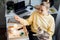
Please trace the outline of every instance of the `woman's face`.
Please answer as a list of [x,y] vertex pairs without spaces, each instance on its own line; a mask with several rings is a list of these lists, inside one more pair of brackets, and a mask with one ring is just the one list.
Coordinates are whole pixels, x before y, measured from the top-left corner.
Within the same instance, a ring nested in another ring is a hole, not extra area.
[[42,5],[40,5],[40,7],[39,12],[43,14],[44,14],[48,11],[47,10],[46,6]]

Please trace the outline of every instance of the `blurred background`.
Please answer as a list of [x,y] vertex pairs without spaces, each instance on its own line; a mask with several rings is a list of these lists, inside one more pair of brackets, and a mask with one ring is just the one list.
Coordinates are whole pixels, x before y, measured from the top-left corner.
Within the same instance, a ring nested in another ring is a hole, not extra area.
[[[40,5],[41,2],[45,0],[0,0],[0,34],[1,36],[0,37],[1,40],[5,40],[6,39],[7,40],[7,34],[6,34],[6,16],[5,15],[6,13],[5,12],[6,12],[6,8],[5,7],[8,6],[6,4],[8,1],[11,1],[15,3],[17,3],[22,1],[25,1],[25,6],[28,6],[29,5],[29,6],[33,6],[34,8],[35,6]],[[55,28],[55,34],[53,35],[53,40],[60,40],[59,36],[60,37],[60,0],[50,0],[51,7],[50,8],[53,9],[53,11],[51,11],[53,13],[51,14],[54,18],[55,19],[55,24],[57,24],[55,25],[56,28]],[[54,11],[54,10],[56,10]]]

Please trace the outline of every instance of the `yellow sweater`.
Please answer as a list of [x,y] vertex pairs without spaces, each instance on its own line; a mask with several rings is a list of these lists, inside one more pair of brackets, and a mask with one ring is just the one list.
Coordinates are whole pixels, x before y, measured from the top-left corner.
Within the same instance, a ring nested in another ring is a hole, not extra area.
[[54,19],[50,14],[48,15],[44,15],[44,16],[39,14],[37,11],[34,11],[31,15],[27,20],[28,24],[31,25],[31,31],[35,32],[36,33],[38,29],[39,26],[42,30],[44,30],[48,33],[50,34],[50,39],[48,40],[52,40],[52,35],[54,34],[55,24]]

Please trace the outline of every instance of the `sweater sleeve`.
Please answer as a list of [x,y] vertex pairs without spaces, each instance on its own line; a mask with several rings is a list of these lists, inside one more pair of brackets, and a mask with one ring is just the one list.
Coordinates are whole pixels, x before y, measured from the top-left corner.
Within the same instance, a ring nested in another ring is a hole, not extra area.
[[31,25],[33,21],[34,17],[34,12],[33,12],[28,19],[26,19],[28,23],[28,25]]
[[26,19],[20,18],[20,23],[24,25],[30,25],[32,23],[33,19],[34,12],[33,12],[28,19]]
[[51,17],[49,22],[50,26],[48,28],[48,30],[47,30],[51,37],[54,33],[55,27],[55,22],[53,17]]

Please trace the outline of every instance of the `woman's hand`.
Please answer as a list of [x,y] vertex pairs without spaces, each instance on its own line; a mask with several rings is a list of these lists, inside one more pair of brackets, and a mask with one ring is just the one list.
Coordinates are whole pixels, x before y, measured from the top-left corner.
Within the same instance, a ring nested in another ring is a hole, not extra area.
[[20,22],[20,17],[16,15],[14,16],[15,20]]
[[25,19],[21,18],[20,17],[16,15],[15,17],[14,15],[15,20],[19,22],[24,25],[29,25],[27,21]]

